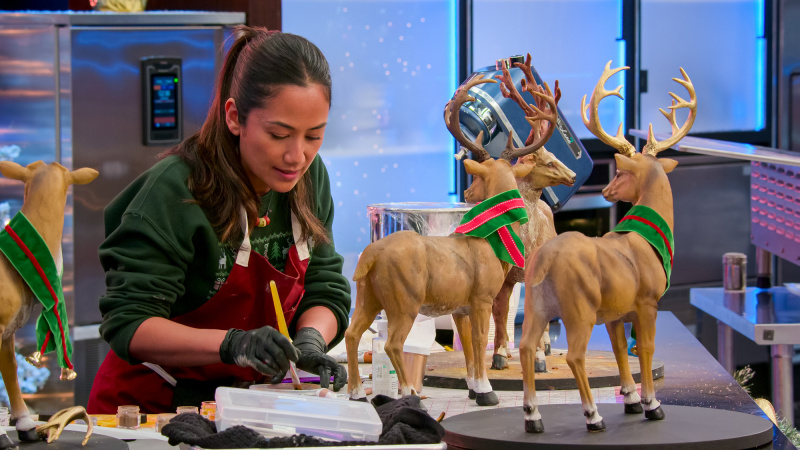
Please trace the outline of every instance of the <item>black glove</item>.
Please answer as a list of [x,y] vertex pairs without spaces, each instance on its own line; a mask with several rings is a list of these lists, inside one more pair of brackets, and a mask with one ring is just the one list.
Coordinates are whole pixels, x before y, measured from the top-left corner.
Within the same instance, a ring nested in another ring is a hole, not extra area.
[[266,375],[272,375],[274,380],[276,375],[285,374],[289,367],[289,360],[298,361],[299,354],[289,339],[270,326],[265,326],[258,329],[247,331],[236,329],[229,329],[220,347],[220,356],[223,363],[237,365],[243,367],[250,367]]
[[297,367],[307,372],[320,375],[320,386],[323,388],[328,388],[330,383],[330,376],[333,375],[334,379],[334,385],[333,390],[338,392],[347,382],[347,371],[335,359],[327,355],[327,345],[322,335],[315,328],[309,327],[304,327],[298,331],[293,342],[295,347],[302,353],[297,361]]

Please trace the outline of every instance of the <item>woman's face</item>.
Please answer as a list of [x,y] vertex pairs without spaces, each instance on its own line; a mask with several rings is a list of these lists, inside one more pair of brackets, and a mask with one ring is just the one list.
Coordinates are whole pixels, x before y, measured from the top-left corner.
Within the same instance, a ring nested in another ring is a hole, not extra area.
[[280,87],[264,106],[251,109],[244,124],[240,124],[234,100],[229,98],[225,105],[227,126],[233,134],[239,136],[239,146],[242,164],[259,197],[265,194],[271,189],[284,194],[292,189],[309,167],[319,150],[322,142],[330,106],[324,88],[317,83],[304,87],[289,85]]

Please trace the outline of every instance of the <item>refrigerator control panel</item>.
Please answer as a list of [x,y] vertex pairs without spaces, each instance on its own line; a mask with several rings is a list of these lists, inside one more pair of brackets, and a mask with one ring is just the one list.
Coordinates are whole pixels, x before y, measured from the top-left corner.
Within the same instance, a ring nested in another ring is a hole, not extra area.
[[141,63],[143,127],[143,144],[156,146],[174,144],[182,141],[182,130],[181,59],[166,57],[151,57],[142,59]]

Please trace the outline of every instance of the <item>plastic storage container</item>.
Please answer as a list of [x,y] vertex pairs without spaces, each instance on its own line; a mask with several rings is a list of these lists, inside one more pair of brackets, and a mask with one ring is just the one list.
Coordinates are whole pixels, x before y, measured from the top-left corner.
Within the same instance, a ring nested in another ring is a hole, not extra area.
[[237,425],[242,425],[255,430],[268,437],[291,435],[300,433],[338,441],[346,440],[377,441],[382,431],[382,423],[374,407],[368,403],[347,400],[297,395],[268,391],[219,387],[216,391],[216,424],[219,432]]

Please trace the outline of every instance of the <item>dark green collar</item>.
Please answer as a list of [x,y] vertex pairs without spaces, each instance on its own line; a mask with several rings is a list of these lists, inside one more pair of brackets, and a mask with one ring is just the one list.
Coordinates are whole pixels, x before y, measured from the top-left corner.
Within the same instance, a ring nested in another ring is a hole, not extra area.
[[666,276],[666,288],[664,294],[669,287],[673,258],[674,240],[672,232],[664,219],[654,210],[646,206],[637,205],[633,207],[612,231],[615,232],[634,232],[640,235],[651,244],[661,258]]

